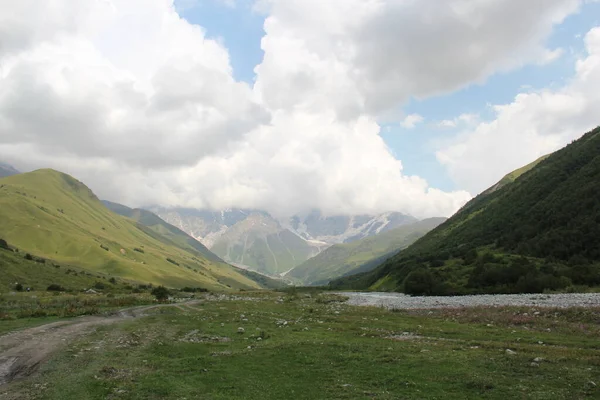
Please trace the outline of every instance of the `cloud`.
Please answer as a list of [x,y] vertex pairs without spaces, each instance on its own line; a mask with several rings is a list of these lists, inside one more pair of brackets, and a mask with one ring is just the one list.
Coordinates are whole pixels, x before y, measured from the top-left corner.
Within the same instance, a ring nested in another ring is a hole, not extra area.
[[466,113],[452,119],[439,121],[437,124],[438,127],[443,128],[455,128],[464,125],[468,126],[476,124],[479,120],[479,115],[470,113]]
[[[138,1],[86,2],[87,6],[71,7],[71,2],[54,2],[27,6],[25,1],[1,14],[11,23],[15,33],[8,41],[13,43],[2,55],[0,95],[0,141],[5,144],[32,144],[42,151],[82,158],[111,159],[132,167],[158,168],[194,165],[205,155],[220,151],[229,141],[238,140],[249,131],[268,120],[268,114],[254,101],[251,89],[245,84],[233,81],[227,51],[216,42],[206,39],[202,30],[181,20],[167,1]],[[44,39],[37,33],[44,32]]]
[[[457,0],[388,1],[336,0],[325,2],[314,0],[265,0],[271,7],[265,26],[267,35],[263,40],[263,49],[269,53],[257,71],[262,78],[259,82],[266,103],[272,107],[320,107],[324,102],[334,107],[341,118],[361,112],[377,115],[413,97],[423,98],[453,91],[477,81],[481,81],[496,72],[509,70],[530,63],[546,63],[560,53],[542,47],[553,26],[578,9],[580,0],[533,0],[524,2],[517,0],[490,1],[484,0],[471,1]],[[284,74],[288,79],[285,91],[278,89]]]
[[446,1],[342,0],[262,0],[256,7],[267,14],[262,45],[265,60],[257,66],[255,86],[234,80],[227,50],[219,42],[207,38],[202,27],[190,24],[178,15],[172,0],[101,0],[80,2],[24,0],[0,3],[0,158],[23,168],[53,167],[71,173],[89,184],[100,196],[134,206],[152,203],[216,208],[235,207],[261,208],[280,215],[316,208],[331,213],[354,213],[398,210],[421,217],[451,214],[471,197],[466,191],[444,192],[430,187],[422,177],[404,175],[402,162],[394,157],[379,134],[379,118],[409,100],[450,92],[499,72],[553,58],[542,44],[554,25],[578,9],[579,0]]
[[424,117],[418,114],[410,114],[405,117],[400,123],[401,126],[407,129],[411,129],[415,128],[417,124],[421,123],[424,121]]
[[528,163],[545,154],[555,151],[600,124],[598,113],[600,106],[600,95],[597,89],[600,85],[600,27],[590,30],[585,37],[585,44],[587,55],[576,62],[574,75],[567,85],[557,90],[544,90],[517,94],[512,103],[494,106],[495,119],[480,123],[476,126],[461,133],[451,144],[440,149],[437,153],[438,160],[445,165],[455,182],[473,193],[477,193],[498,181],[503,175]]

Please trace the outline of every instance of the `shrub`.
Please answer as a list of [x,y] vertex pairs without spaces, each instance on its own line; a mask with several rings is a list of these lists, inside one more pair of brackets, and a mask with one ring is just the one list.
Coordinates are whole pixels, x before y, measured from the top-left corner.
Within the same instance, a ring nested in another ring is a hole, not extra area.
[[112,284],[116,284],[117,282],[115,278],[113,277],[112,276],[109,280],[110,283]]
[[0,239],[0,248],[6,249],[10,249],[7,242],[3,239]]
[[134,248],[133,250],[140,253],[145,253],[143,249],[138,248]]
[[100,282],[96,282],[93,287],[96,289],[101,290],[105,289],[105,285],[104,284]]
[[21,283],[17,283],[15,286],[15,290],[19,292],[23,291],[23,285]]
[[47,291],[52,291],[56,292],[65,291],[67,290],[61,286],[57,284],[52,284],[47,287]]
[[152,290],[151,294],[156,297],[157,300],[161,302],[167,300],[170,294],[169,290],[163,286],[158,286]]
[[171,263],[178,266],[180,265],[179,263],[170,258],[167,258],[166,260]]
[[208,289],[203,288],[199,287],[193,288],[195,287],[185,287],[181,289],[181,291],[190,293],[203,292],[208,292]]
[[33,256],[31,254],[27,253],[26,253],[24,257],[27,260],[33,261]]
[[423,269],[418,269],[408,274],[404,282],[404,290],[406,294],[413,295],[430,295],[433,293],[435,284],[433,274],[429,270]]
[[109,251],[109,248],[101,244],[100,246],[103,250],[108,251]]
[[463,259],[465,263],[465,264],[470,265],[474,263],[477,259],[478,258],[478,254],[476,249],[472,249],[468,251],[467,251],[464,256]]

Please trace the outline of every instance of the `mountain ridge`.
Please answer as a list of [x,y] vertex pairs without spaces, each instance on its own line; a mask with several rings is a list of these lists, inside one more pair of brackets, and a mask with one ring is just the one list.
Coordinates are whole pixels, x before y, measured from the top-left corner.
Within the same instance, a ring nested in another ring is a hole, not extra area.
[[241,265],[271,275],[279,275],[288,271],[334,244],[352,241],[411,222],[417,219],[397,212],[384,213],[376,216],[363,215],[357,216],[325,216],[320,212],[315,210],[303,216],[296,216],[289,218],[275,218],[265,211],[245,209],[232,209],[216,211],[176,208],[149,207],[149,209],[163,219],[181,229],[203,243],[208,248],[226,261],[236,265]]

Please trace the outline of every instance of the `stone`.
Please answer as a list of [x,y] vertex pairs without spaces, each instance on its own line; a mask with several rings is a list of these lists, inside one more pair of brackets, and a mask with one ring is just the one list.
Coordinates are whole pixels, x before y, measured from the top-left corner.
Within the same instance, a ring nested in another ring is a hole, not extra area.
[[242,334],[246,331],[245,330],[243,327],[239,327],[237,331],[239,335],[240,334]]
[[505,352],[508,355],[513,355],[517,354],[516,351],[514,351],[510,349],[506,349]]

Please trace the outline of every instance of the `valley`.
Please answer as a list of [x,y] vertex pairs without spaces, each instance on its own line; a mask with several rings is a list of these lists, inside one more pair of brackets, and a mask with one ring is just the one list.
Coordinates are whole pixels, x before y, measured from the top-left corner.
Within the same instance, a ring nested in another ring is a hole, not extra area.
[[212,398],[219,399],[342,398],[548,398],[565,399],[598,397],[600,323],[599,258],[594,236],[598,228],[600,137],[598,128],[562,150],[517,169],[472,200],[450,218],[415,219],[396,212],[372,216],[326,216],[316,211],[300,218],[277,219],[262,210],[205,211],[177,209],[149,211],[99,199],[83,182],[50,168],[0,178],[0,398],[81,399]]
[[278,0],[0,0],[0,400],[306,400],[600,399],[600,0],[352,0],[320,1]]
[[280,277],[335,244],[350,243],[381,234],[402,226],[416,222],[418,219],[396,212],[383,213],[379,215],[327,216],[316,210],[306,214],[283,218],[275,218],[265,211],[257,210],[233,209],[218,211],[176,208],[148,207],[154,213],[198,240],[227,262],[274,277]]

